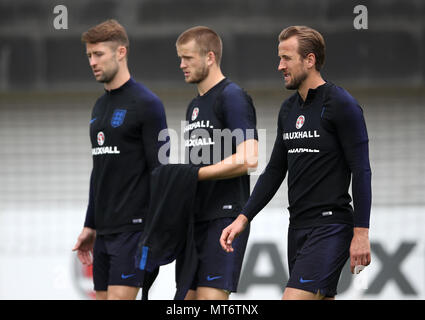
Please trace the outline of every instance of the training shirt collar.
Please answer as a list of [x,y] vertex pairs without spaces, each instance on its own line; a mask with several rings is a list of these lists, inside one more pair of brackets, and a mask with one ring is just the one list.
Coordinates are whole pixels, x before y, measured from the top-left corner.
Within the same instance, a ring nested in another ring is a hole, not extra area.
[[307,96],[305,102],[302,98],[298,91],[297,90],[298,100],[301,106],[302,105],[306,106],[308,105],[313,101],[317,94],[323,91],[326,87],[330,85],[330,83],[329,82],[325,80],[325,83],[321,85],[316,88],[310,88],[308,91]]
[[201,96],[199,93],[197,97],[199,98],[200,97],[206,97],[212,93],[210,92],[213,92],[223,84],[227,79],[225,76],[225,78],[221,80],[207,91],[208,92],[206,92]]
[[131,76],[130,79],[127,81],[121,86],[115,89],[111,89],[111,90],[104,89],[106,93],[112,95],[117,94],[130,87],[136,83],[134,79]]

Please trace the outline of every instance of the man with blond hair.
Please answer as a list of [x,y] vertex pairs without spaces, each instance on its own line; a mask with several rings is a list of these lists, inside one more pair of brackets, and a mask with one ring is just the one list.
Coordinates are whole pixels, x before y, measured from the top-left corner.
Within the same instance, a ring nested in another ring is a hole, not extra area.
[[[220,67],[222,52],[222,41],[216,32],[208,27],[199,26],[188,29],[179,36],[176,43],[177,52],[180,59],[180,68],[183,72],[186,83],[196,84],[198,94],[189,104],[186,115],[185,140],[187,162],[200,167],[198,174],[199,182],[195,202],[195,214],[194,239],[198,255],[197,270],[191,287],[185,299],[228,299],[230,292],[236,292],[249,233],[247,229],[236,242],[234,253],[225,255],[218,243],[222,228],[234,220],[248,198],[250,190],[248,171],[257,167],[258,148],[255,111],[251,98],[237,85],[224,76]],[[222,134],[225,130],[228,134]]]
[[135,260],[136,250],[144,228],[144,220],[149,204],[150,172],[159,165],[158,152],[162,144],[158,140],[159,132],[167,128],[164,108],[159,98],[143,85],[137,82],[131,77],[128,67],[129,40],[125,28],[115,20],[107,20],[83,33],[82,41],[86,46],[86,53],[95,79],[104,85],[104,93],[96,102],[93,108],[90,123],[90,135],[92,147],[93,165],[90,181],[90,189],[89,202],[84,227],[73,249],[82,263],[88,265],[93,264],[93,281],[97,299],[135,299],[140,288],[143,284],[143,273],[136,267]]

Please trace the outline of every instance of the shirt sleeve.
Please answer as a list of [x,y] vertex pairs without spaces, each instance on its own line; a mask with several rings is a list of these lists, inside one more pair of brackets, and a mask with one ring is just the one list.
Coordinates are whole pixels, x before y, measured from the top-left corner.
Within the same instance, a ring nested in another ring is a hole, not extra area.
[[156,98],[151,101],[146,107],[143,116],[143,123],[142,134],[144,150],[148,167],[151,172],[156,167],[162,164],[168,164],[170,151],[170,141],[168,133],[165,111],[162,102]]
[[256,118],[255,109],[252,100],[249,95],[244,92],[241,88],[232,83],[227,86],[223,91],[222,96],[222,108],[226,123],[226,127],[233,132],[237,132],[238,129],[243,135],[243,141],[253,139],[258,140],[258,135],[256,127]]
[[344,153],[344,156],[352,173],[352,191],[354,211],[354,227],[369,227],[371,204],[371,171],[369,159],[368,136],[366,125],[362,109],[353,98],[349,99],[337,99],[337,103],[331,107],[330,120],[332,126],[336,132]]
[[94,229],[95,229],[95,219],[94,200],[94,196],[93,177],[93,171],[90,176],[89,196],[88,207],[87,206],[86,216],[84,224],[84,227],[88,227]]
[[245,215],[248,219],[250,221],[266,206],[273,197],[279,188],[285,177],[287,172],[287,150],[283,140],[283,129],[278,120],[278,126],[276,139],[274,145],[269,162],[257,181],[253,191],[241,213]]

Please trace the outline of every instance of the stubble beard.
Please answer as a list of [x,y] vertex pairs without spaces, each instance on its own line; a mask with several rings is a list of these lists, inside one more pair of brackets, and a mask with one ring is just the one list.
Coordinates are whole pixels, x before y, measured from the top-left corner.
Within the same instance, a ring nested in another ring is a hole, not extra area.
[[197,84],[201,82],[207,78],[209,74],[209,69],[205,63],[203,66],[196,70],[195,71],[191,79],[190,79],[186,82]]
[[306,80],[307,76],[307,72],[303,72],[298,76],[293,76],[293,80],[289,83],[285,84],[285,88],[291,90],[298,90],[302,83]]
[[118,63],[116,63],[108,70],[104,70],[100,78],[97,79],[97,82],[101,83],[105,83],[107,84],[113,81],[113,80],[117,74],[119,69]]

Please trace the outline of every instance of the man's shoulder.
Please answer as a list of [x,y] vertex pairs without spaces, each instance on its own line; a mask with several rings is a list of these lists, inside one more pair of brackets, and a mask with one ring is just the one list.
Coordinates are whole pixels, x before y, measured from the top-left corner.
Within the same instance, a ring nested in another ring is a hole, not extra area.
[[220,99],[222,104],[233,109],[236,107],[241,107],[246,108],[247,106],[254,107],[254,103],[251,97],[247,91],[234,82],[229,80],[225,85],[222,91]]
[[332,83],[329,83],[327,90],[326,101],[328,104],[347,105],[358,105],[357,101],[347,90],[340,86],[336,85]]
[[222,92],[222,96],[226,98],[239,97],[244,97],[249,96],[249,95],[245,89],[244,89],[236,83],[228,79],[226,79],[226,80],[223,84]]
[[325,110],[322,118],[335,121],[342,120],[350,118],[356,118],[362,115],[363,111],[357,100],[345,89],[339,86],[333,84],[329,86],[324,102]]
[[159,97],[150,89],[143,84],[138,82],[134,82],[134,84],[129,90],[129,92],[136,103],[149,104],[159,104],[163,105]]
[[223,82],[222,87],[223,85],[223,92],[227,93],[231,93],[236,91],[242,91],[242,88],[236,83],[228,79],[227,79]]

